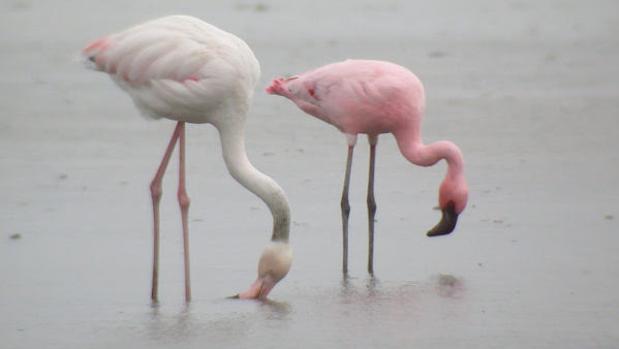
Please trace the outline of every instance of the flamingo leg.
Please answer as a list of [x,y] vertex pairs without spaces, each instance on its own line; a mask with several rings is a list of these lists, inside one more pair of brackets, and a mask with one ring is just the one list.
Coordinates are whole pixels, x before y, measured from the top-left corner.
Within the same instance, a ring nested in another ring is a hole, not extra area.
[[356,135],[351,135],[347,134],[348,147],[347,160],[344,183],[341,200],[342,229],[343,235],[343,259],[342,270],[344,274],[347,274],[348,266],[348,224],[350,211],[349,198],[349,186],[352,162],[354,147],[356,143]]
[[182,227],[183,233],[184,265],[185,289],[185,298],[188,303],[191,299],[190,272],[189,247],[188,224],[188,213],[190,202],[190,200],[186,191],[185,150],[185,122],[179,122],[180,127],[179,136],[179,183],[177,196],[181,212]]
[[153,208],[153,261],[152,276],[151,299],[153,302],[157,302],[158,298],[158,277],[159,255],[159,247],[160,243],[159,234],[160,227],[159,220],[159,206],[162,194],[162,180],[169,161],[178,139],[181,126],[181,122],[179,122],[175,128],[160,164],[150,185]]
[[374,243],[374,230],[375,216],[377,208],[374,195],[374,184],[375,162],[376,152],[377,136],[372,136],[368,135],[368,139],[370,144],[370,156],[369,171],[367,195],[368,217],[369,240],[368,251],[368,273],[373,274],[373,265]]

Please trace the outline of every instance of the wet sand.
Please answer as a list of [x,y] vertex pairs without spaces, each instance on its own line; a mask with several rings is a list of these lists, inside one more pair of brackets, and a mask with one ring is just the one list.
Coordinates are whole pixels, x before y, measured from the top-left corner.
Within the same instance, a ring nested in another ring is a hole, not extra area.
[[[499,4],[492,1],[446,2],[287,2],[281,1],[212,3],[199,1],[153,6],[147,1],[66,3],[19,0],[0,3],[0,194],[0,348],[109,348],[226,347],[491,348],[614,348],[619,342],[619,237],[617,233],[619,160],[619,72],[618,5],[612,1],[516,1]],[[272,293],[270,303],[225,299],[254,280],[257,259],[271,232],[267,207],[228,176],[213,127],[188,127],[188,187],[192,202],[190,220],[193,302],[187,306],[182,299],[182,246],[174,164],[165,179],[162,212],[161,304],[154,307],[149,304],[151,216],[147,186],[172,130],[171,121],[149,122],[140,117],[129,99],[103,75],[84,70],[76,60],[79,49],[89,40],[140,21],[171,13],[193,14],[245,38],[261,62],[263,73],[246,132],[249,155],[254,164],[277,180],[288,193],[293,213],[291,241],[296,255],[291,273]],[[443,164],[430,168],[412,167],[399,153],[391,135],[380,137],[376,173],[377,214],[374,279],[365,273],[367,241],[365,197],[368,150],[361,138],[354,159],[351,188],[350,278],[343,279],[340,272],[341,246],[339,198],[346,153],[345,140],[335,129],[300,112],[291,103],[261,92],[271,78],[347,58],[374,58],[394,61],[412,69],[424,82],[428,99],[423,131],[426,142],[450,138],[464,150],[471,199],[455,234],[430,240],[424,234],[440,217],[435,207],[437,189],[445,169]]]

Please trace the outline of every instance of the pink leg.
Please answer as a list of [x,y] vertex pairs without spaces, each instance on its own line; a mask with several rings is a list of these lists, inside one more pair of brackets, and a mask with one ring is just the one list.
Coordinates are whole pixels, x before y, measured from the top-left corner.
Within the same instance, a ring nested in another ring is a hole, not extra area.
[[152,281],[151,296],[152,302],[157,302],[158,296],[158,276],[159,254],[159,205],[162,193],[162,188],[161,183],[172,153],[179,136],[179,132],[181,128],[181,124],[179,121],[173,133],[155,176],[150,185],[153,207],[154,232],[153,257]]
[[185,122],[179,122],[180,131],[179,132],[179,185],[177,194],[181,212],[183,235],[184,259],[185,292],[186,301],[189,302],[191,298],[189,259],[188,215],[188,212],[190,201],[186,191],[185,170]]

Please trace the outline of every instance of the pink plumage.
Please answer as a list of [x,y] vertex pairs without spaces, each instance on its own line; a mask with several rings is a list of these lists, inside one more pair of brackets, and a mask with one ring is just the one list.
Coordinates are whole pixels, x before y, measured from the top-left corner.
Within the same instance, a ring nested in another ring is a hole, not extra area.
[[371,60],[347,60],[326,65],[310,71],[287,78],[276,78],[266,90],[269,93],[283,96],[294,102],[300,109],[332,125],[348,136],[349,149],[345,182],[342,198],[342,208],[344,239],[344,271],[346,271],[348,204],[348,185],[352,155],[352,150],[356,143],[356,134],[368,134],[371,148],[370,179],[368,187],[368,199],[370,230],[370,255],[367,269],[372,273],[373,227],[373,216],[376,210],[373,191],[374,161],[377,136],[383,133],[392,133],[396,139],[401,152],[411,163],[422,166],[431,166],[443,158],[447,161],[448,171],[439,189],[439,205],[443,212],[441,222],[428,232],[429,236],[450,234],[456,226],[458,216],[466,207],[468,191],[463,172],[463,159],[460,149],[450,141],[440,141],[425,146],[422,142],[420,128],[425,105],[425,97],[423,85],[417,77],[407,69],[394,63]]
[[306,112],[337,127],[341,132],[351,134],[377,134],[389,132],[400,127],[401,123],[407,119],[420,117],[424,107],[424,92],[423,87],[417,77],[401,66],[389,62],[350,60],[343,62],[330,64],[311,71],[284,79],[276,79],[266,92],[282,95],[289,98]]

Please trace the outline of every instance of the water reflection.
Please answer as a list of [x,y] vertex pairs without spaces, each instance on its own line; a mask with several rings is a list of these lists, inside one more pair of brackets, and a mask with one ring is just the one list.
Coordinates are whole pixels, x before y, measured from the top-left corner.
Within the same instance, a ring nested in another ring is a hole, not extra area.
[[150,310],[149,319],[146,324],[147,335],[150,339],[158,341],[164,339],[185,340],[191,337],[200,328],[200,324],[192,313],[191,304],[183,304],[175,314],[167,314],[162,311],[160,304],[153,303]]
[[347,276],[343,276],[341,282],[339,291],[335,292],[338,296],[338,303],[346,305],[357,305],[362,304],[364,308],[368,309],[389,306],[415,307],[416,302],[427,302],[432,299],[445,298],[460,299],[464,297],[466,289],[462,278],[449,274],[438,274],[422,281],[394,282],[384,282],[376,276],[369,276],[363,279]]
[[293,308],[290,303],[272,300],[254,300],[220,299],[218,300],[201,302],[195,300],[191,303],[174,306],[155,304],[151,305],[143,322],[146,336],[149,340],[166,345],[174,343],[191,342],[207,337],[219,343],[233,344],[249,336],[255,335],[256,329],[267,324],[274,327],[285,328],[290,321],[290,317],[293,312]]
[[464,294],[465,289],[463,280],[462,279],[450,274],[440,274],[434,278],[435,288],[439,296],[449,298],[461,298]]
[[272,319],[283,320],[287,319],[292,312],[292,306],[287,302],[283,302],[266,299],[268,300],[256,301],[254,302],[259,302],[260,306],[259,307],[260,310],[267,319]]
[[196,300],[189,304],[182,303],[172,304],[168,303],[136,306],[134,316],[117,317],[110,331],[111,336],[121,338],[126,342],[142,342],[137,348],[165,348],[179,344],[183,346],[209,344],[216,347],[247,347],[248,342],[260,347],[267,347],[273,343],[274,337],[293,342],[309,330],[322,333],[320,338],[312,337],[307,346],[320,347],[327,343],[365,343],[364,338],[388,336],[396,343],[413,343],[419,336],[434,333],[438,336],[441,327],[427,324],[442,324],[447,319],[453,323],[467,318],[468,305],[463,278],[448,274],[437,274],[420,281],[389,280],[373,276],[359,277],[342,277],[338,275],[329,286],[311,287],[306,284],[297,284],[289,294],[284,292],[277,294],[287,301],[273,300],[204,299]]

